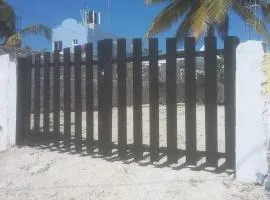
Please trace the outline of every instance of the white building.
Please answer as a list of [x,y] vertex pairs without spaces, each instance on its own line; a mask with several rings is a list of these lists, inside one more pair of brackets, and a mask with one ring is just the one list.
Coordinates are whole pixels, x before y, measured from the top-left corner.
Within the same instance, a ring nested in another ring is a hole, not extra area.
[[[82,21],[78,21],[72,18],[65,19],[61,24],[53,29],[52,42],[52,51],[56,50],[63,51],[64,48],[70,47],[73,53],[73,47],[77,45],[83,45],[92,42],[96,46],[97,41],[105,39],[114,39],[120,38],[113,34],[109,33],[105,31],[101,28],[101,18],[100,13],[90,10],[86,9],[81,11]],[[94,51],[96,51],[96,47],[94,45]]]

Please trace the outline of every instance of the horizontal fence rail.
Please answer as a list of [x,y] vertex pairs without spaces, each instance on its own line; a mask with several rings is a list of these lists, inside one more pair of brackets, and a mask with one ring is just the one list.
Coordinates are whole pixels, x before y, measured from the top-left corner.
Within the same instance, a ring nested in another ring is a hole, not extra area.
[[[176,54],[176,58],[178,59],[185,58],[186,56],[185,51],[177,51]],[[204,57],[204,51],[196,51],[195,53],[195,57]],[[162,54],[158,55],[158,60],[166,60],[167,56],[166,54]],[[224,49],[217,49],[217,55],[222,56],[224,55]],[[133,57],[126,57],[125,60],[126,63],[130,63],[133,62]],[[148,56],[142,56],[141,59],[141,61],[149,61],[151,58]],[[111,59],[110,64],[116,64],[117,62],[117,57]],[[98,64],[98,60],[97,59],[93,59],[92,63],[93,65],[97,65]],[[82,60],[81,63],[82,65],[86,65],[87,64],[85,60]],[[63,61],[60,60],[59,64],[62,65],[63,65]],[[70,65],[74,65],[74,62],[72,61],[70,61]],[[53,67],[53,62],[50,62],[50,66]],[[35,68],[35,63],[32,63],[32,67]],[[42,65],[41,63],[40,67],[44,67],[43,63]],[[42,56],[41,59],[43,59]]]
[[[18,101],[24,102],[18,108],[17,143],[34,138],[38,140],[52,141],[61,148],[66,148],[72,151],[92,153],[97,152],[104,156],[111,156],[116,148],[120,158],[126,158],[132,153],[135,160],[141,160],[145,158],[145,152],[149,152],[150,162],[159,162],[165,153],[168,163],[177,163],[184,155],[186,164],[196,165],[203,155],[206,159],[206,166],[219,167],[220,158],[226,159],[227,168],[235,169],[235,82],[236,48],[239,40],[235,37],[225,37],[225,49],[217,49],[216,37],[206,37],[205,42],[205,51],[196,51],[196,42],[194,38],[185,38],[184,51],[177,51],[177,42],[175,38],[168,38],[166,42],[166,54],[159,55],[158,46],[158,39],[153,38],[149,40],[148,56],[143,55],[143,48],[142,39],[134,39],[132,56],[128,57],[125,39],[118,39],[116,44],[110,39],[102,40],[97,43],[97,51],[94,50],[95,45],[87,44],[83,51],[80,45],[74,47],[74,49],[66,48],[61,52],[39,54],[26,58],[19,58],[18,91]],[[225,103],[224,108],[218,106],[218,56],[222,56],[224,60],[224,89]],[[198,105],[197,96],[199,90],[196,57],[201,57],[204,61],[203,76],[204,94],[205,98],[204,105]],[[178,73],[180,69],[183,76],[184,85],[180,89]],[[164,72],[160,71],[159,60],[164,60],[166,68]],[[178,58],[183,58],[184,67],[179,69],[177,62]],[[146,89],[149,94],[147,104],[143,100]],[[160,79],[161,73],[165,73],[165,82],[161,84]],[[184,96],[184,102],[179,103],[178,98],[179,93]],[[218,110],[224,111],[224,118],[219,119]],[[218,129],[218,123],[224,123],[224,131]],[[164,96],[166,100],[164,107],[159,100]],[[148,61],[148,68],[143,67],[143,61]],[[128,106],[128,97],[132,103],[132,107]],[[204,119],[205,126],[198,125]],[[118,104],[113,104],[115,98]],[[202,150],[200,144],[205,144]],[[201,112],[205,112],[202,118]]]

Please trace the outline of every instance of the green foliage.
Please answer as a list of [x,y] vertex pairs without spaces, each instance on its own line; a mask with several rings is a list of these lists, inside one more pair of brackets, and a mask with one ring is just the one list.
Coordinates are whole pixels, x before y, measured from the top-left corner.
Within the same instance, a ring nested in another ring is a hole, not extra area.
[[1,0],[0,1],[0,36],[1,40],[3,40],[11,35],[15,33],[16,26],[15,25],[15,15],[14,11],[11,6],[8,5],[5,1]]
[[52,30],[48,27],[40,24],[36,24],[32,25],[22,28],[20,32],[17,32],[15,24],[16,24],[16,17],[15,13],[13,9],[6,1],[2,0],[0,0],[0,38],[2,42],[2,45],[13,47],[20,47],[22,43],[22,41],[25,36],[33,34],[42,36],[48,40],[51,41],[52,34]]
[[[215,32],[222,38],[228,35],[229,25],[229,14],[232,12],[239,16],[243,21],[248,23],[259,33],[266,38],[269,39],[269,35],[264,21],[260,20],[254,11],[254,10],[244,6],[241,0],[145,0],[146,4],[165,3],[166,7],[159,13],[153,21],[147,34],[148,37],[158,34],[170,28],[175,24],[179,24],[176,31],[176,37],[178,41],[182,41],[185,36],[191,36],[199,39],[207,34],[212,36]],[[269,16],[270,8],[270,3],[265,1],[265,3],[260,7],[261,14],[265,17]]]
[[217,59],[217,78],[219,82],[223,84],[224,82],[224,59],[225,58],[221,57]]

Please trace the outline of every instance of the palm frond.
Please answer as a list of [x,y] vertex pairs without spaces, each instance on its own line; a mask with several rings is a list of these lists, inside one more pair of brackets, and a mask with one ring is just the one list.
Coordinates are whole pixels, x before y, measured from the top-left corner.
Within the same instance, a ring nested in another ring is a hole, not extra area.
[[234,1],[233,6],[234,11],[240,16],[240,18],[247,23],[248,23],[259,33],[265,36],[267,35],[267,30],[265,25],[256,15],[252,10],[244,6],[238,1]]
[[21,34],[19,33],[17,33],[8,38],[5,44],[5,46],[12,47],[20,47],[22,43],[22,39],[23,39]]
[[209,23],[212,24],[222,24],[226,19],[227,14],[229,9],[231,8],[233,1],[234,0],[201,0],[201,4],[204,8],[205,9],[208,16]]
[[51,41],[52,39],[52,32],[51,28],[48,27],[40,24],[33,24],[35,25],[31,25],[26,27],[21,30],[21,33],[23,36],[24,37],[28,35],[39,35],[44,36],[47,40]]
[[185,36],[192,36],[196,38],[197,39],[206,31],[207,27],[207,16],[203,7],[201,4],[195,4],[182,21],[176,32],[176,36],[177,42],[182,42]]
[[150,37],[163,31],[171,27],[174,23],[178,21],[180,17],[184,16],[186,12],[187,12],[191,2],[190,0],[179,0],[177,1],[172,3],[162,10],[160,14],[155,18],[147,34],[147,37]]
[[[208,32],[208,34],[217,32],[221,38],[227,37],[229,26],[229,13],[233,11],[245,22],[250,24],[259,33],[265,37],[270,40],[270,36],[267,31],[264,21],[260,20],[254,11],[244,6],[242,0],[145,0],[146,4],[165,3],[170,3],[160,13],[154,20],[147,34],[148,37],[159,33],[170,28],[174,24],[180,20],[180,24],[177,30],[176,35],[177,40],[180,41],[187,35],[195,37],[198,39]],[[261,8],[261,12],[264,17],[264,19],[270,21],[270,1],[263,1]]]
[[206,33],[207,28],[207,24],[208,18],[206,11],[203,6],[200,6],[191,16],[191,36],[196,38],[197,40],[205,31]]
[[181,23],[178,28],[175,35],[176,39],[179,44],[180,41],[180,44],[183,40],[185,36],[190,36],[190,19],[189,21],[186,17]]
[[264,20],[267,24],[268,23],[270,22],[270,3],[268,3],[264,2],[261,6],[261,11],[263,18],[264,16]]
[[16,18],[15,13],[12,7],[5,1],[1,0],[0,3],[0,37],[5,38],[7,38],[14,34],[16,31],[16,25],[15,27]]
[[221,24],[217,24],[215,27],[216,30],[221,39],[224,40],[224,38],[228,35],[229,29],[229,17],[228,14],[225,18],[225,21]]
[[3,19],[12,15],[14,15],[14,11],[12,7],[5,1],[4,0],[0,0],[0,19]]

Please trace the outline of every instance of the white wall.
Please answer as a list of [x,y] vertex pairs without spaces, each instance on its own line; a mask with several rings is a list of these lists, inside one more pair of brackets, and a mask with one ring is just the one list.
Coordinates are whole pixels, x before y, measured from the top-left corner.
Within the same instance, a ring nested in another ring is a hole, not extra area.
[[[84,26],[80,23],[78,22],[74,19],[67,19],[63,21],[61,25],[53,29],[52,41],[62,41],[63,45],[63,48],[72,47],[73,47],[73,40],[76,39],[78,40],[78,44],[83,44],[87,43],[87,34],[88,28]],[[54,49],[53,46],[55,44],[52,44],[52,50]],[[73,50],[73,49],[74,48],[70,49]]]
[[[53,29],[52,40],[52,50],[54,50],[53,45],[54,47],[54,41],[62,41],[63,47],[63,48],[67,48],[69,47],[71,48],[71,52],[73,52],[73,40],[76,39],[78,40],[78,45],[83,45],[87,43],[93,43],[94,51],[96,54],[97,50],[97,42],[104,39],[111,39],[115,40],[119,38],[123,38],[123,37],[107,32],[99,25],[95,25],[95,28],[91,27],[87,27],[82,24],[82,23],[77,21],[77,20],[70,18],[64,20],[61,24]],[[132,52],[132,41],[131,39],[127,39],[126,44],[127,48],[127,52]],[[116,52],[116,44],[115,42],[114,48],[114,52]]]
[[0,58],[0,92],[1,90],[0,97],[0,151],[6,150],[9,147],[15,145],[16,127],[16,113],[17,83],[16,64],[14,61],[10,61],[10,59],[9,55],[1,55]]
[[236,178],[241,181],[248,182],[256,182],[258,173],[265,175],[267,172],[267,154],[266,145],[267,133],[264,124],[264,114],[266,98],[262,91],[263,91],[262,85],[265,81],[265,74],[263,71],[264,50],[262,42],[258,41],[247,41],[239,45],[237,49],[236,87],[236,160]]
[[[73,40],[76,39],[78,40],[78,45],[82,45],[91,42],[96,46],[97,41],[105,39],[115,39],[119,37],[117,36],[112,34],[104,31],[99,25],[96,25],[94,29],[90,27],[89,28],[84,25],[80,22],[74,19],[70,18],[63,21],[61,25],[53,29],[53,32],[52,41],[62,41],[63,45],[63,49],[64,48],[70,47],[72,52],[73,52]],[[54,49],[53,47],[52,50]]]

